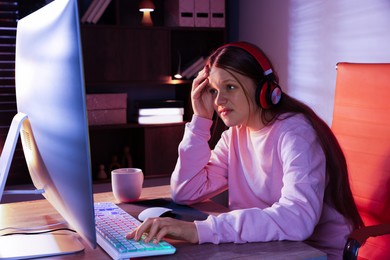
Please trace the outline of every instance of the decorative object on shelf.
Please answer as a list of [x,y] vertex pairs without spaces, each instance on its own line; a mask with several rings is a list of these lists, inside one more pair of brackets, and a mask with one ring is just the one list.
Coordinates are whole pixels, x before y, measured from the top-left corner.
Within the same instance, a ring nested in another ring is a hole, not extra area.
[[110,172],[113,170],[121,168],[121,166],[119,162],[118,161],[118,156],[116,155],[112,155],[111,160],[111,164],[110,162],[109,168]]
[[107,179],[107,176],[108,178],[106,171],[105,173],[105,168],[104,164],[100,164],[99,167],[99,169],[97,175],[97,179]]
[[153,26],[153,20],[152,22],[151,12],[153,12],[155,8],[155,6],[152,0],[141,0],[139,4],[139,11],[143,13],[141,24],[145,26]]
[[121,163],[122,167],[126,167],[129,168],[133,167],[133,160],[131,155],[130,148],[129,146],[125,146],[123,149],[123,153]]
[[182,78],[181,71],[181,55],[179,51],[177,51],[178,55],[178,68],[176,74],[174,76],[175,79],[180,79]]

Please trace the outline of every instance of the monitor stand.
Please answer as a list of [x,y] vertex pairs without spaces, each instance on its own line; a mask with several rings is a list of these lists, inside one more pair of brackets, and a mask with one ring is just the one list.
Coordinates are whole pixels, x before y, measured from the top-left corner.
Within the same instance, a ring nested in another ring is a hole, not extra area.
[[22,194],[44,194],[44,189],[26,190],[10,190],[6,191],[4,190],[9,171],[12,161],[15,149],[20,133],[20,131],[24,121],[28,118],[26,114],[20,112],[15,115],[11,123],[0,158],[0,203],[3,195]]
[[[76,235],[62,232],[60,233],[52,233],[28,235],[16,235],[0,236],[0,259],[23,259],[43,257],[75,253],[84,250],[84,247]],[[0,200],[1,202],[2,195],[7,193],[4,189],[17,142],[23,122],[27,119],[27,115],[22,113],[18,113],[14,117],[11,123],[9,131],[0,158]],[[43,190],[36,190],[34,191],[20,191],[14,193],[43,193]]]
[[26,235],[18,235],[0,236],[0,242],[1,246],[0,253],[0,259],[23,259],[36,258],[68,254],[76,253],[84,250],[84,247],[75,235],[67,233],[59,233],[57,234],[48,234]]
[[9,171],[12,161],[15,149],[23,122],[27,119],[27,115],[19,112],[14,117],[12,121],[1,153],[0,160],[0,201],[1,201]]

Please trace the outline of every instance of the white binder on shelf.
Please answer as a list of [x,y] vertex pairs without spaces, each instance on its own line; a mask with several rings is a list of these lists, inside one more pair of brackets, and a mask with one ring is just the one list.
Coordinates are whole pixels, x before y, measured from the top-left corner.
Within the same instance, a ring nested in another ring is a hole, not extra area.
[[165,25],[168,26],[191,27],[194,27],[194,4],[195,0],[166,0],[165,3]]
[[195,27],[210,27],[210,21],[209,12],[210,8],[209,4],[209,0],[195,0],[194,4],[195,10],[195,15],[194,19],[195,23]]
[[224,28],[225,26],[225,0],[209,0],[210,2],[210,27],[215,27]]

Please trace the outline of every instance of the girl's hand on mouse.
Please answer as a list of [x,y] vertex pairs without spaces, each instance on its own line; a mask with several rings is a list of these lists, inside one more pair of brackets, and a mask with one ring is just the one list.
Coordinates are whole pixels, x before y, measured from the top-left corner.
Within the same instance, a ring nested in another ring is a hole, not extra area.
[[141,239],[142,235],[146,235],[144,241],[148,243],[152,241],[155,243],[157,243],[165,237],[182,240],[188,241],[192,243],[198,243],[199,240],[195,224],[194,222],[189,222],[175,219],[168,217],[158,218],[147,218],[137,229],[126,235],[126,239],[133,239],[137,241]]
[[212,119],[214,112],[213,100],[212,95],[208,92],[209,82],[208,78],[210,69],[208,65],[206,65],[203,70],[199,72],[197,77],[193,81],[192,85],[191,98],[193,110],[195,115],[205,118]]

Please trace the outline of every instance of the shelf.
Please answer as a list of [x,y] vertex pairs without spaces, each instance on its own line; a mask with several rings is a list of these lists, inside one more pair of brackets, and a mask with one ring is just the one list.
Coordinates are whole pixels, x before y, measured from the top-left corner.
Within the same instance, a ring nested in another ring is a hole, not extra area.
[[85,69],[85,78],[88,86],[93,85],[101,85],[105,83],[121,84],[131,82],[141,84],[144,82],[151,84],[177,84],[178,82],[172,80],[172,74],[177,71],[179,61],[178,54],[180,52],[181,60],[181,67],[183,68],[193,60],[201,56],[207,57],[211,52],[225,42],[226,34],[225,30],[208,28],[203,30],[163,28],[141,28],[110,26],[96,26],[89,25],[81,27]]
[[93,125],[89,126],[89,130],[92,131],[107,130],[124,129],[143,128],[155,128],[164,127],[177,126],[184,125],[188,122],[181,122],[180,123],[176,123],[156,124],[145,124],[131,123],[125,124],[105,125]]
[[[161,85],[170,85],[174,86],[177,85],[181,85],[192,84],[192,80],[186,79],[174,79],[173,80],[171,76],[166,76],[159,79],[139,80],[115,81],[111,81],[110,84],[113,84],[119,86],[124,86],[122,85],[130,86],[134,85],[135,86],[140,86]],[[88,87],[98,90],[100,86],[104,86],[103,87],[107,85],[107,81],[95,81],[93,82],[88,82]]]
[[[156,10],[151,14],[155,25],[151,27],[141,26],[141,14],[138,10],[138,1],[120,0],[112,0],[106,11],[97,24],[81,24],[81,32],[83,51],[83,58],[87,93],[127,93],[128,98],[127,105],[128,122],[133,122],[136,112],[136,105],[137,101],[174,99],[183,100],[185,112],[184,121],[190,120],[193,114],[190,97],[192,80],[172,80],[173,73],[177,71],[179,63],[178,52],[181,57],[181,70],[193,60],[202,56],[206,57],[215,49],[226,42],[226,28],[194,27],[172,27],[164,26],[164,0],[155,0]],[[154,125],[141,125],[134,123],[118,125],[90,126],[89,130],[91,147],[91,153],[94,175],[101,163],[108,167],[112,156],[121,154],[124,147],[130,147],[135,167],[142,168],[146,178],[169,176],[176,164],[178,147],[183,135],[186,121],[181,123]],[[92,0],[80,0],[82,15]],[[216,141],[212,139],[211,144]]]
[[97,29],[102,28],[117,28],[122,29],[143,30],[151,30],[149,31],[157,30],[178,31],[184,31],[203,32],[225,32],[226,30],[225,28],[213,27],[193,27],[161,26],[152,26],[130,25],[126,25],[104,24],[99,24],[81,23],[80,26],[82,28],[93,28]]

